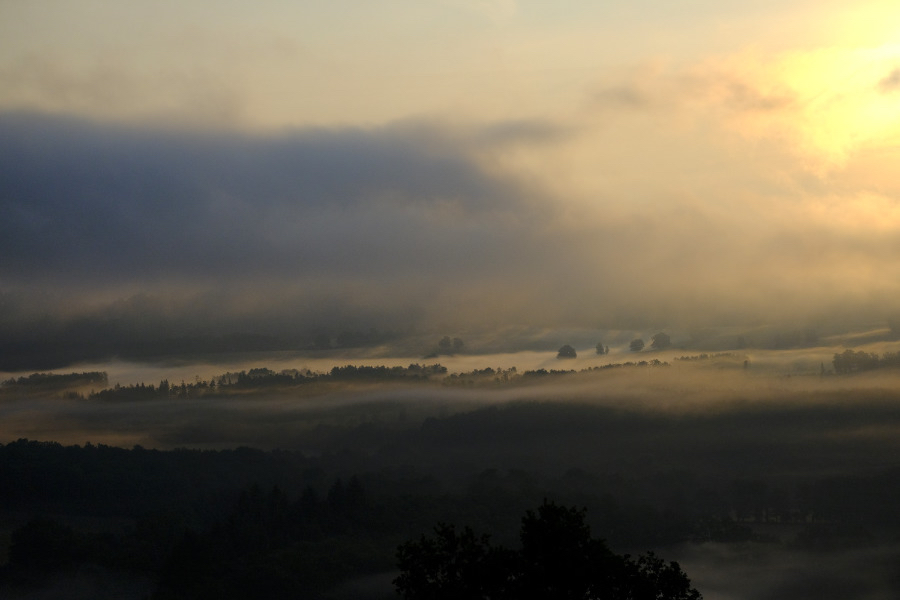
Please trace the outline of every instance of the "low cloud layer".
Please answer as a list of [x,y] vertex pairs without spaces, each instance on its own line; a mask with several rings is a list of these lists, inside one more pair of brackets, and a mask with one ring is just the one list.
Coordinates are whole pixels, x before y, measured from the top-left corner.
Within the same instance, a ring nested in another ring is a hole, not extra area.
[[101,20],[61,5],[49,13],[18,5],[3,37],[0,64],[0,356],[105,356],[82,348],[121,347],[134,341],[243,335],[288,336],[290,349],[305,348],[318,333],[420,334],[503,340],[505,331],[694,330],[719,326],[815,329],[825,335],[856,326],[875,330],[900,313],[900,187],[897,182],[896,46],[892,34],[872,24],[893,22],[883,3],[809,8],[805,2],[752,7],[737,2],[669,11],[650,2],[628,7],[575,3],[566,11],[507,0],[451,0],[429,4],[404,2],[400,12],[363,4],[343,6],[185,7],[157,20],[138,7],[100,2]]
[[[594,155],[610,183],[605,197],[590,201],[565,178],[554,182],[555,168],[574,147],[583,161],[585,132],[547,121],[522,121],[453,127],[438,121],[407,121],[375,128],[301,129],[276,135],[176,131],[114,125],[29,113],[0,114],[0,291],[5,337],[22,341],[36,323],[46,337],[53,323],[105,321],[120,332],[277,332],[380,328],[454,331],[514,326],[639,327],[860,318],[877,321],[893,313],[895,235],[891,227],[876,231],[836,217],[844,200],[816,194],[812,184],[790,196],[784,183],[765,191],[766,180],[735,168],[694,178],[688,193],[678,161],[644,167],[655,174],[652,183],[617,174],[606,150]],[[708,165],[713,151],[695,146],[685,164]],[[548,157],[542,172],[526,169],[528,154]],[[642,147],[624,144],[618,150],[631,164]],[[891,205],[892,199],[866,196],[872,207]],[[731,189],[741,172],[749,185]]]
[[[43,275],[101,280],[155,277],[192,278],[253,277],[301,277],[318,273],[383,276],[386,272],[454,269],[466,247],[476,247],[489,258],[511,251],[508,224],[513,213],[522,221],[539,217],[523,210],[528,194],[512,182],[489,176],[459,152],[429,132],[412,126],[366,130],[305,131],[267,139],[229,134],[192,135],[90,125],[83,122],[9,114],[1,121],[4,163],[2,199],[4,207],[2,276],[15,279]],[[452,236],[439,235],[440,226],[454,232]]]

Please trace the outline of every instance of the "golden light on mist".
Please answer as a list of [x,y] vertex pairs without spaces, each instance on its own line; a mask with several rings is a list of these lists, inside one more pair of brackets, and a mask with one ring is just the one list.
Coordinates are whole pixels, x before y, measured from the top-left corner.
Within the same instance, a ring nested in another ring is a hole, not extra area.
[[809,219],[822,224],[832,224],[843,230],[854,231],[888,232],[900,229],[900,202],[892,198],[872,192],[862,192],[849,198],[835,197],[817,199],[803,206],[802,213]]

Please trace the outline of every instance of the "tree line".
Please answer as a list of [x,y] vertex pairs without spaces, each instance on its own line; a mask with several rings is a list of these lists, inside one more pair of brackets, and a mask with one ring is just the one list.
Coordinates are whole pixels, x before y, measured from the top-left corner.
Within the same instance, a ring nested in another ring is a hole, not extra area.
[[17,386],[29,388],[59,388],[85,386],[96,384],[104,385],[108,384],[108,373],[99,371],[62,374],[46,373],[41,372],[2,381],[2,385],[8,387]]
[[835,353],[832,362],[836,374],[846,374],[865,371],[887,367],[900,367],[900,352],[886,352],[880,357],[875,353],[868,353],[864,351],[855,351],[850,348],[841,353]]
[[[65,394],[70,399],[105,401],[136,401],[171,398],[195,398],[224,396],[235,392],[262,391],[302,386],[315,383],[392,382],[439,382],[445,385],[473,385],[489,382],[496,384],[511,384],[552,376],[560,376],[622,368],[668,366],[667,362],[654,359],[613,363],[579,369],[538,369],[519,371],[514,366],[507,369],[489,367],[468,372],[449,373],[446,367],[438,363],[423,365],[416,363],[405,366],[380,366],[353,365],[335,366],[323,373],[290,369],[277,371],[264,367],[225,373],[207,380],[199,379],[172,384],[168,379],[162,379],[158,385],[143,383],[124,385],[119,384],[87,393],[72,391]],[[0,388],[0,393],[36,390],[62,390],[94,384],[107,385],[108,379],[106,372],[93,373],[51,374],[40,373],[5,381]]]

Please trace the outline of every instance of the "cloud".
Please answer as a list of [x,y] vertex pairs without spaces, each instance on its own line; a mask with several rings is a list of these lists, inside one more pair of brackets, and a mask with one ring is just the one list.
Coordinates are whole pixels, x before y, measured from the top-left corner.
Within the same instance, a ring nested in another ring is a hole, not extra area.
[[879,90],[883,93],[890,93],[900,89],[900,68],[894,68],[888,75],[881,79],[878,85]]
[[516,15],[518,11],[518,4],[517,0],[443,0],[451,5],[481,15],[494,21],[502,22],[510,19]]
[[754,51],[713,57],[687,63],[648,61],[602,75],[588,95],[588,109],[601,115],[612,113],[622,116],[659,119],[662,126],[705,128],[726,135],[736,135],[755,143],[772,143],[791,155],[792,164],[819,175],[845,167],[859,154],[894,144],[898,123],[895,110],[886,96],[900,86],[900,70],[895,68],[893,45],[854,48],[834,46],[769,53]]
[[498,144],[504,145],[509,144],[541,144],[562,141],[570,137],[573,133],[572,128],[545,120],[525,119],[519,119],[492,123],[482,127],[473,137],[473,142],[479,144],[486,144],[490,146]]
[[[281,327],[408,326],[448,308],[458,323],[481,311],[480,321],[493,322],[503,300],[483,296],[491,289],[510,291],[560,257],[566,247],[541,238],[556,209],[540,193],[501,173],[485,170],[474,157],[484,147],[524,143],[556,135],[547,123],[503,123],[460,139],[434,123],[406,122],[373,129],[304,129],[273,136],[173,131],[99,124],[81,120],[22,113],[0,115],[0,255],[0,281],[10,310],[2,320],[18,331],[22,315],[71,319],[80,314],[117,320],[141,331],[218,326],[225,330],[276,330]],[[141,303],[121,302],[135,295],[145,298]],[[479,303],[477,307],[457,304],[466,298]]]
[[760,91],[741,81],[731,81],[726,83],[725,87],[727,91],[725,95],[727,104],[736,110],[745,111],[776,111],[790,106],[792,99],[787,93],[773,94]]
[[605,87],[594,94],[593,98],[598,105],[618,107],[644,108],[651,104],[647,93],[631,85],[618,85],[620,86]]
[[593,106],[600,109],[624,109],[685,110],[700,107],[708,115],[710,110],[736,113],[778,110],[789,107],[794,100],[793,92],[783,82],[757,79],[752,72],[746,72],[734,64],[707,63],[679,66],[648,62],[603,77],[590,97]]
[[[0,65],[0,103],[5,107],[27,106],[33,109],[55,112],[70,112],[110,119],[138,118],[179,123],[196,127],[239,123],[246,119],[247,99],[237,88],[237,76],[224,76],[216,65],[196,64],[189,68],[180,63],[156,69],[149,73],[112,55],[83,66],[59,53],[33,51]],[[186,54],[196,53],[197,48],[184,48]]]
[[[185,331],[284,333],[350,329],[497,330],[511,326],[556,327],[606,327],[823,321],[828,315],[888,315],[900,273],[889,257],[896,255],[896,225],[868,226],[894,204],[888,196],[806,182],[782,163],[786,153],[725,145],[659,120],[612,121],[598,132],[563,120],[506,121],[477,125],[422,120],[398,122],[375,128],[309,128],[268,135],[120,126],[30,113],[0,114],[0,312],[0,337],[6,348],[27,348],[34,339],[77,339],[153,335],[176,337]],[[582,173],[600,173],[601,194],[571,183]]]
[[516,212],[518,221],[529,218],[528,195],[513,183],[483,172],[459,150],[443,146],[437,133],[411,124],[377,130],[305,130],[273,137],[249,137],[236,134],[184,134],[92,125],[85,122],[7,114],[0,122],[0,155],[4,156],[1,197],[6,218],[0,226],[0,250],[8,258],[0,268],[0,274],[11,279],[41,274],[70,275],[77,278],[146,276],[221,277],[236,273],[301,276],[324,271],[334,275],[378,272],[403,267],[412,270],[454,269],[453,261],[465,259],[466,248],[478,247],[486,258],[506,254],[505,217]]

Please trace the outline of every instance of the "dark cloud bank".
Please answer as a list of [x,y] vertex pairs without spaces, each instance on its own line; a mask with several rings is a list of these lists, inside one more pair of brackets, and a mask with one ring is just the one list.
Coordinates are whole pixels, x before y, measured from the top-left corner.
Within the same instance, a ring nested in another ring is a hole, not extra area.
[[[475,244],[482,256],[495,257],[513,241],[501,225],[503,216],[521,207],[521,190],[481,172],[473,163],[428,131],[411,126],[380,130],[306,131],[280,137],[254,138],[233,134],[187,134],[135,130],[27,115],[5,115],[0,124],[3,141],[3,277],[13,279],[49,276],[106,284],[112,281],[169,278],[176,280],[221,278],[302,277],[320,274],[384,276],[402,270],[408,275],[456,269],[468,253],[453,249]],[[491,227],[452,227],[452,220],[482,218]],[[441,223],[460,237],[435,235]]]
[[[510,274],[537,260],[544,251],[532,246],[541,210],[529,205],[531,194],[509,180],[487,174],[435,130],[412,123],[375,130],[308,130],[271,137],[141,130],[28,114],[7,114],[0,117],[0,275],[6,344],[20,353],[33,347],[34,338],[92,336],[98,328],[139,335],[164,331],[169,334],[296,333],[339,328],[406,328],[417,324],[427,306],[455,285],[473,286],[497,273]],[[528,137],[534,126],[511,124],[502,130],[504,139]]]
[[[862,290],[805,295],[798,274],[805,271],[798,251],[775,263],[747,248],[766,247],[743,226],[730,227],[703,209],[661,204],[654,210],[629,209],[627,198],[609,202],[608,217],[591,222],[534,183],[485,165],[484,154],[523,144],[554,144],[572,133],[543,122],[512,122],[461,133],[433,123],[405,122],[372,129],[306,129],[270,136],[128,127],[29,113],[0,114],[0,341],[6,369],[47,368],[80,359],[224,349],[298,349],[319,337],[347,331],[382,332],[488,330],[509,326],[611,328],[705,322],[715,324],[822,314],[834,306],[871,309],[871,298]],[[774,233],[800,249],[807,245],[808,236]],[[779,265],[771,275],[765,264]],[[830,241],[817,237],[817,248]]]

